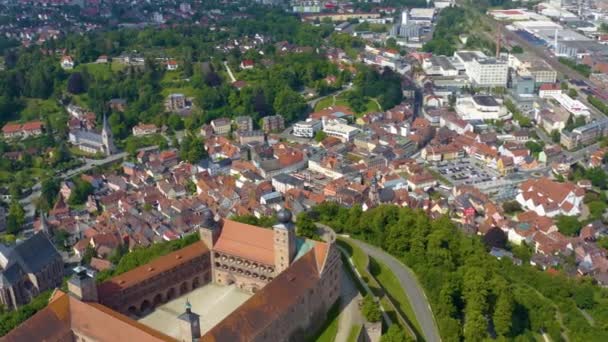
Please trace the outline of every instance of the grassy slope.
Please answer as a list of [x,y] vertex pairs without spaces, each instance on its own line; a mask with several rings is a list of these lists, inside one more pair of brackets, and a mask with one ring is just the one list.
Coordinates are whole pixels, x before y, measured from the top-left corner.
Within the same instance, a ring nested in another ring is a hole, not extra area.
[[399,281],[390,269],[384,264],[378,260],[370,257],[370,271],[378,280],[381,285],[386,290],[388,294],[398,306],[398,310],[403,313],[418,332],[422,331],[411,305],[410,301],[403,289]]

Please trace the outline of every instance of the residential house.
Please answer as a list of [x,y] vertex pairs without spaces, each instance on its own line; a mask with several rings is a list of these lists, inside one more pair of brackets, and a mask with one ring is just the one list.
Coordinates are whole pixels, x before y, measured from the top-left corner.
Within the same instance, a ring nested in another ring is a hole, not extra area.
[[13,139],[26,138],[38,136],[42,134],[44,129],[44,124],[40,121],[32,121],[21,124],[10,123],[3,126],[2,131],[3,135],[5,139]]
[[537,179],[530,179],[524,182],[520,185],[516,199],[522,207],[535,212],[540,216],[544,216],[553,217],[559,215],[579,215],[581,211],[582,202],[585,192],[583,189],[572,183],[560,183],[544,177]]
[[418,174],[408,177],[407,182],[408,186],[411,191],[422,190],[426,190],[436,185],[438,183],[435,179],[432,174],[426,173]]
[[154,134],[158,132],[158,127],[154,124],[146,124],[140,123],[132,128],[132,134],[137,137],[142,136]]
[[62,57],[60,63],[61,67],[65,70],[70,70],[74,68],[75,64],[75,63],[72,57],[68,55],[66,55]]
[[166,67],[168,71],[174,71],[178,69],[179,65],[176,60],[171,59],[166,62]]
[[227,118],[218,118],[211,121],[211,126],[213,130],[216,135],[227,135],[230,133],[231,127],[231,121]]

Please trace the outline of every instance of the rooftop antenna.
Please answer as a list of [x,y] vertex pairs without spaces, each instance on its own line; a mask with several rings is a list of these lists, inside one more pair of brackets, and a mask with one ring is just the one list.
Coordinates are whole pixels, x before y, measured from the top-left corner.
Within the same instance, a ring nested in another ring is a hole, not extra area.
[[501,30],[500,26],[498,26],[496,38],[496,59],[498,59],[500,55],[501,45]]

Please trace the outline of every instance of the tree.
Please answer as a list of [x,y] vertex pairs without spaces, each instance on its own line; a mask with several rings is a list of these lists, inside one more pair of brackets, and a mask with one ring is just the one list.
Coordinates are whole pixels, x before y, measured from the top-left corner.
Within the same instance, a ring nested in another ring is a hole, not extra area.
[[7,233],[12,234],[16,234],[20,231],[23,226],[25,222],[25,212],[23,208],[17,199],[13,199],[10,205],[7,218]]
[[600,167],[594,167],[586,170],[583,177],[591,181],[593,186],[599,187],[601,189],[606,189],[607,183],[607,179],[606,179],[608,176],[604,170]]
[[396,49],[400,48],[398,46],[395,38],[391,37],[392,38],[388,38],[385,43],[386,47],[390,49]]
[[557,217],[556,225],[559,231],[563,234],[569,236],[577,236],[580,231],[582,227],[582,223],[578,221],[577,217],[573,216],[567,216],[561,215]]
[[191,163],[197,163],[207,155],[204,149],[204,145],[203,140],[192,135],[189,134],[184,137],[180,146],[180,158]]
[[308,238],[313,239],[318,239],[317,228],[313,221],[306,212],[302,212],[297,215],[296,222],[297,235]]
[[324,132],[320,130],[315,133],[315,137],[314,138],[316,142],[320,142],[327,138],[327,134]]
[[378,303],[375,302],[373,297],[368,293],[363,299],[361,310],[363,314],[367,321],[372,322],[379,322],[382,317],[382,313],[379,307]]
[[284,118],[286,122],[291,122],[297,119],[307,111],[308,106],[304,100],[301,95],[294,91],[289,88],[284,88],[276,95],[274,103],[274,108],[275,112],[281,114]]
[[92,258],[96,256],[96,252],[94,248],[90,245],[87,245],[87,246],[83,254],[82,261],[83,263],[87,265],[90,264]]
[[84,80],[82,74],[78,72],[73,72],[70,76],[68,80],[67,88],[68,92],[72,93],[73,94],[80,94],[86,91],[85,81]]
[[204,79],[205,83],[210,87],[216,87],[220,85],[222,81],[220,77],[214,70],[211,70],[205,74]]
[[92,185],[88,182],[78,178],[74,180],[74,187],[68,200],[68,204],[73,205],[80,205],[85,203],[89,195],[93,193],[94,190]]
[[514,307],[514,302],[510,291],[502,291],[499,295],[495,307],[493,317],[493,321],[495,330],[498,335],[503,336],[508,336],[510,332],[512,324],[512,318]]
[[497,227],[493,227],[484,235],[483,240],[487,247],[491,249],[492,247],[504,249],[506,245],[507,241],[507,237],[505,233],[501,229]]
[[574,88],[570,88],[568,91],[568,95],[572,98],[576,98],[578,96],[578,92]]
[[54,234],[54,238],[57,246],[59,246],[63,249],[65,250],[68,245],[69,234],[66,230],[60,229],[55,232]]
[[175,114],[171,114],[168,119],[167,123],[170,128],[175,131],[181,130],[184,128],[184,124],[183,120],[179,115]]
[[414,341],[414,339],[405,333],[405,331],[397,324],[392,324],[388,329],[386,333],[382,336],[380,341],[383,342],[405,342]]
[[513,54],[520,54],[524,53],[524,51],[522,47],[518,45],[516,45],[512,47],[511,52]]
[[607,207],[606,203],[602,201],[594,201],[587,204],[587,206],[588,206],[591,218],[597,219],[601,219]]
[[513,214],[522,210],[521,206],[519,203],[519,202],[513,200],[511,201],[507,201],[502,204],[503,210],[508,214]]
[[529,150],[531,155],[538,155],[539,153],[543,151],[544,145],[545,144],[533,141],[529,141],[525,143],[525,145]]
[[65,143],[60,143],[60,145],[52,151],[52,155],[50,161],[52,166],[57,166],[57,165],[70,160],[71,156],[70,152]]
[[561,136],[560,132],[556,129],[553,129],[550,134],[552,142],[555,143],[559,143],[561,138]]
[[589,286],[592,286],[587,284],[576,290],[573,297],[576,304],[579,308],[584,309],[588,309],[592,307],[595,303],[593,289]]

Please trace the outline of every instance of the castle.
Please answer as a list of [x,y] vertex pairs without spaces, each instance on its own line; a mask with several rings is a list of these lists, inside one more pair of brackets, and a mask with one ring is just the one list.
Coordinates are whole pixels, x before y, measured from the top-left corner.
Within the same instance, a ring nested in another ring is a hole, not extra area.
[[[296,237],[290,211],[282,210],[278,215],[279,222],[271,230],[226,219],[217,222],[210,211],[204,213],[204,223],[200,230],[201,241],[159,258],[151,262],[99,284],[82,269],[68,281],[68,294],[57,290],[50,300],[49,305],[4,337],[3,341],[127,341],[302,341],[323,324],[325,316],[340,294],[341,259],[334,242],[325,243]],[[211,327],[202,329],[201,316],[193,311],[190,301],[186,301],[185,311],[175,316],[177,334],[167,334],[168,329],[147,325],[135,319],[154,313],[156,309],[172,301],[177,297],[189,295],[205,286],[228,287],[251,294],[249,298]]]

